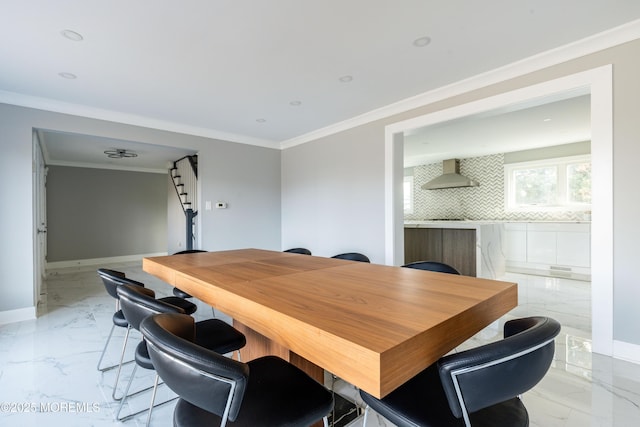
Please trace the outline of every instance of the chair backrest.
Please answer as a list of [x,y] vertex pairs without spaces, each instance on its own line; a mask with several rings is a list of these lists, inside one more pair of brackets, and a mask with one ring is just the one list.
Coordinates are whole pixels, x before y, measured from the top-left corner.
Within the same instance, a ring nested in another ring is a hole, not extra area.
[[553,319],[545,317],[529,317],[508,321],[504,327],[504,339],[472,349],[443,357],[438,362],[440,378],[452,413],[458,418],[464,418],[469,426],[468,414],[513,398],[531,389],[543,378],[550,366],[554,353],[554,340],[561,328],[560,324]]
[[180,314],[160,314],[151,316],[143,320],[140,330],[145,339],[154,368],[165,384],[183,399],[196,406],[222,417],[223,426],[227,418],[233,422],[238,415],[249,379],[249,368],[247,364],[239,362],[193,343],[195,332],[194,321],[191,316]]
[[205,250],[191,249],[189,250],[185,250],[174,253],[173,255],[189,254],[194,253],[201,253],[208,252]]
[[460,274],[455,268],[447,264],[441,262],[433,261],[418,261],[401,266],[403,267],[430,271],[446,273],[453,274]]
[[120,305],[125,318],[133,328],[138,330],[143,319],[151,315],[161,313],[186,313],[183,309],[163,301],[157,300],[153,290],[129,284],[122,284],[116,289],[120,299]]
[[119,299],[117,292],[117,287],[123,283],[135,284],[144,287],[142,283],[126,278],[125,273],[119,271],[103,268],[99,268],[97,272],[102,281],[105,288],[110,296],[114,298]]
[[348,260],[363,262],[365,262],[369,263],[370,261],[368,257],[367,256],[360,253],[355,252],[351,252],[349,253],[344,253],[333,256],[332,258]]
[[305,248],[293,248],[283,251],[284,252],[301,254],[308,255],[312,255],[311,251]]

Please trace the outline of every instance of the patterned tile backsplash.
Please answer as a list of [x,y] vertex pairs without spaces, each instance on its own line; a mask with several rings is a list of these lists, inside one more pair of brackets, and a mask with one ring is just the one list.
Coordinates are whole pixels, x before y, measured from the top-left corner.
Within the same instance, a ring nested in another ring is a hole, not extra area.
[[419,187],[425,183],[438,176],[442,173],[442,163],[438,163],[413,167],[414,185],[414,213],[405,215],[405,220],[446,219],[497,220],[528,221],[581,221],[584,217],[583,212],[505,212],[504,173],[504,154],[491,155],[460,160],[460,173],[479,182],[479,187],[458,188],[435,190],[424,190]]

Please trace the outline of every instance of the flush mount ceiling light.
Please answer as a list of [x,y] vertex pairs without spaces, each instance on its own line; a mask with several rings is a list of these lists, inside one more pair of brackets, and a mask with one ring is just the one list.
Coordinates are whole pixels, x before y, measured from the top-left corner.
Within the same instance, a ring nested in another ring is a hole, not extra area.
[[299,106],[303,103],[302,102],[298,100],[294,100],[289,103],[292,106]]
[[83,36],[79,33],[75,31],[67,29],[61,31],[61,35],[66,38],[73,41],[81,41],[83,40]]
[[105,154],[110,158],[120,159],[123,158],[129,158],[138,157],[137,153],[134,152],[130,150],[122,149],[112,149],[110,150],[105,150],[104,153]]
[[262,118],[258,118],[260,119],[256,119],[256,122],[261,123],[265,123],[266,121],[266,119]]
[[339,78],[339,80],[340,82],[345,83],[351,82],[353,79],[354,78],[350,75],[346,75]]
[[427,36],[426,36],[415,39],[412,44],[416,47],[424,47],[430,44],[431,42],[431,38]]

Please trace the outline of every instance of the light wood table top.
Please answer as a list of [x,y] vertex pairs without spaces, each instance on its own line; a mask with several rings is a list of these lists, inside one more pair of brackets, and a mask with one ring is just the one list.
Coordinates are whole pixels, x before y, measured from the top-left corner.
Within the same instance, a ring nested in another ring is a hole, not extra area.
[[144,270],[206,302],[250,328],[304,358],[377,397],[384,396],[513,308],[517,306],[517,285],[513,283],[312,256],[253,249],[146,258],[142,261]]

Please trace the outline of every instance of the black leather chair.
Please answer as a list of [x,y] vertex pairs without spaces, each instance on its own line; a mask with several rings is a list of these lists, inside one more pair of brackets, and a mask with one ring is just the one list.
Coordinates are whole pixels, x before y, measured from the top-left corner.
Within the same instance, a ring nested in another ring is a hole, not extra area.
[[322,418],[327,426],[327,416],[333,405],[331,393],[301,370],[282,359],[272,356],[261,357],[245,363],[223,357],[194,343],[194,320],[188,316],[177,314],[160,314],[144,318],[140,330],[148,344],[150,357],[160,377],[180,397],[174,409],[174,427],[226,426],[227,422],[235,427],[253,427],[308,426]]
[[[122,367],[125,364],[124,357],[128,340],[130,333],[130,325],[123,312],[120,308],[120,298],[117,289],[124,284],[142,288],[146,287],[143,283],[126,277],[124,273],[107,269],[99,269],[98,272],[108,293],[116,299],[116,306],[117,310],[113,317],[114,326],[126,327],[126,331],[122,347],[119,363],[109,368],[110,369],[117,367],[118,369],[115,377],[112,395],[113,400],[120,400],[116,393]],[[196,305],[188,301],[175,297],[163,297],[161,300],[168,303],[180,307],[186,314],[193,314],[197,309]],[[98,363],[99,366],[106,350],[108,340]],[[110,333],[109,340],[112,337]],[[103,371],[108,369],[102,368]],[[112,333],[114,328],[112,327]]]
[[301,254],[308,255],[312,255],[311,251],[305,248],[293,248],[283,251],[284,252]]
[[115,311],[112,317],[112,326],[106,341],[97,365],[97,370],[103,372],[118,367],[118,363],[107,367],[100,367],[107,349],[116,327],[128,328],[128,323],[120,309],[119,300],[116,290],[117,285],[113,284],[113,280],[116,278],[124,278],[126,275],[122,272],[110,269],[100,268],[97,271],[98,275],[101,279],[108,294],[115,299]]
[[546,317],[529,317],[508,321],[504,327],[504,339],[472,349],[443,357],[437,362],[382,399],[378,399],[361,390],[360,394],[366,404],[364,426],[370,408],[400,427],[444,427],[453,426],[496,427],[529,426],[528,412],[518,396],[534,387],[547,373],[554,355],[554,340],[562,328],[557,321]]
[[434,261],[416,261],[418,262],[409,263],[402,266],[403,267],[424,270],[438,272],[453,274],[461,274],[455,268],[445,263]]
[[[161,299],[156,299],[153,290],[130,285],[122,285],[117,290],[121,303],[122,310],[131,327],[138,330],[143,319],[151,315],[159,313],[177,313],[189,315],[183,308]],[[239,350],[246,344],[246,337],[234,328],[223,321],[218,319],[209,319],[195,323],[196,337],[196,342],[205,348],[223,354]],[[115,418],[120,421],[128,419],[143,412],[139,411],[122,418],[119,417],[123,407],[135,374],[137,367],[152,370],[154,367],[149,357],[146,344],[143,339],[136,348],[135,355],[135,364]],[[153,388],[151,404],[148,410],[147,425],[149,424],[154,403],[158,380],[157,375]],[[179,301],[185,301],[175,297],[169,297]]]
[[360,253],[355,252],[351,252],[349,253],[344,253],[333,256],[332,258],[348,260],[363,262],[365,262],[369,263],[370,261],[368,257],[367,256]]

